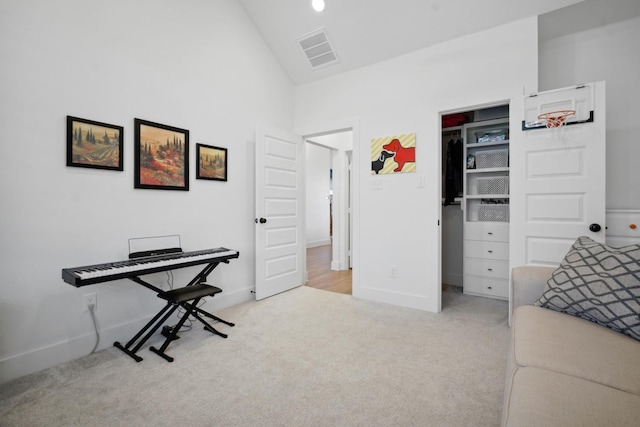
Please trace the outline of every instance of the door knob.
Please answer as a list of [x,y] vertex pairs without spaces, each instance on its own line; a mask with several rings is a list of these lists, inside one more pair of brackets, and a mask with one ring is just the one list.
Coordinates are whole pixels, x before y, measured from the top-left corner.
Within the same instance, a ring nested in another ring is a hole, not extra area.
[[256,223],[260,222],[258,223],[263,224],[267,222],[268,221],[264,218],[256,218],[255,220],[255,224]]
[[601,230],[601,226],[598,224],[594,223],[589,226],[589,230],[593,232],[599,232]]

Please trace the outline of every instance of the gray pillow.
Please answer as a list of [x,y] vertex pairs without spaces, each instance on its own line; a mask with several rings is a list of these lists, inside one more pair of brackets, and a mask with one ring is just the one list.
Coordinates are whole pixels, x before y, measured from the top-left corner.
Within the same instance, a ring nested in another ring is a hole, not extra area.
[[535,305],[581,317],[640,340],[640,245],[631,245],[619,248],[614,248],[598,243],[587,237],[579,237],[558,267],[552,274],[541,297],[536,301]]

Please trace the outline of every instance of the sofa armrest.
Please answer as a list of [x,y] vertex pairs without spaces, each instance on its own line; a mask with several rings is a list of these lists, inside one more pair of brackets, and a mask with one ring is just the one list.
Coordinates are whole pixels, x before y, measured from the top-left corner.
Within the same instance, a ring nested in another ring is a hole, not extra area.
[[557,267],[535,266],[520,266],[512,269],[510,285],[511,287],[510,293],[511,297],[511,314],[519,305],[533,305],[536,300],[542,295],[548,280]]

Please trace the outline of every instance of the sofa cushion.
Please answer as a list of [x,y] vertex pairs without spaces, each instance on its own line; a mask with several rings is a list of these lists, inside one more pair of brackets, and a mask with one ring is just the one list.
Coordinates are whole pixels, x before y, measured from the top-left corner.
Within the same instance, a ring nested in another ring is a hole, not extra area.
[[620,248],[614,248],[598,243],[587,237],[579,237],[561,263],[559,268],[554,271],[542,295],[534,304],[583,318],[597,323],[640,340],[640,245],[631,245]]
[[640,396],[640,342],[629,337],[580,318],[535,306],[520,306],[515,312],[513,323],[509,365],[508,369],[512,372],[520,367],[536,367],[585,379]]
[[578,378],[538,368],[519,368],[513,374],[512,385],[503,410],[502,425],[522,427],[567,426],[593,427],[610,426],[637,426],[640,419],[640,396],[628,393]]
[[544,291],[548,280],[552,275],[556,268],[544,266],[517,266],[512,269],[511,274],[511,286],[510,293],[511,315],[514,309],[522,305],[533,305]]

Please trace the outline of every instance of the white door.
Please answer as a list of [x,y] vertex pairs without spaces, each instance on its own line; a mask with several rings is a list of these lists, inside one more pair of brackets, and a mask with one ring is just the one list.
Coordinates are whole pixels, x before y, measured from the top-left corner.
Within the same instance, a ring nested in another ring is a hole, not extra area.
[[[557,266],[577,237],[586,236],[603,243],[605,239],[605,89],[604,82],[590,84],[540,93],[512,101],[511,123],[510,166],[511,205],[510,216],[510,259],[511,267],[522,265],[542,265]],[[566,126],[555,131],[535,123],[539,114],[558,110],[575,110],[575,115],[569,118]]]
[[303,146],[301,137],[280,131],[268,131],[258,130],[256,137],[256,299],[262,299],[293,288],[303,284],[305,257],[303,233],[303,218],[304,212],[303,201],[302,152]]

